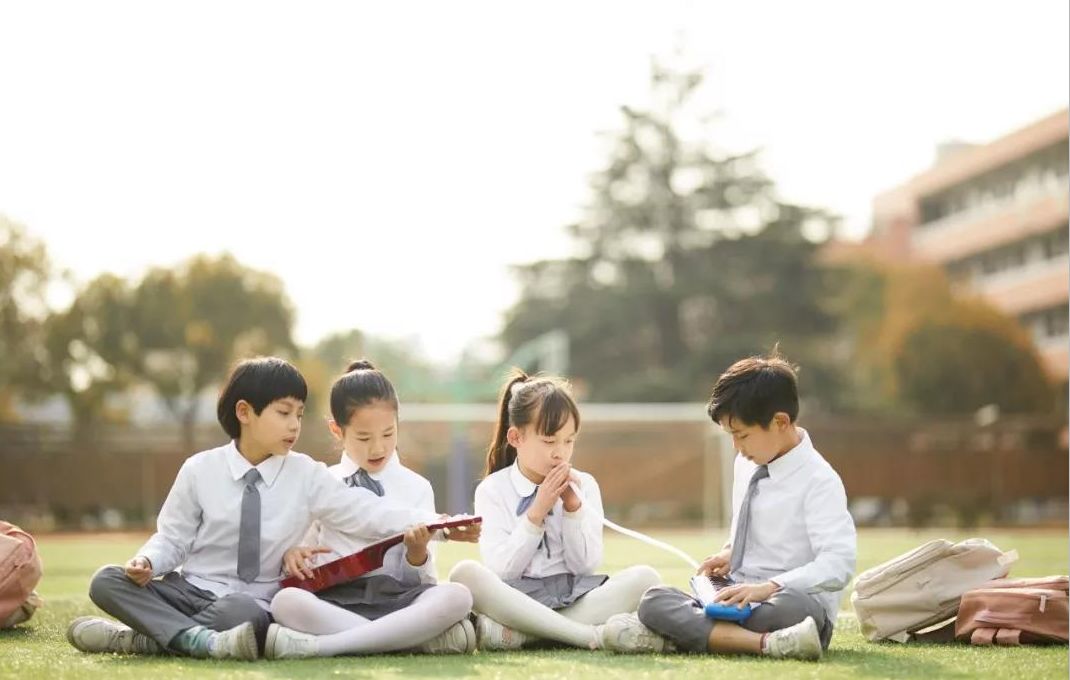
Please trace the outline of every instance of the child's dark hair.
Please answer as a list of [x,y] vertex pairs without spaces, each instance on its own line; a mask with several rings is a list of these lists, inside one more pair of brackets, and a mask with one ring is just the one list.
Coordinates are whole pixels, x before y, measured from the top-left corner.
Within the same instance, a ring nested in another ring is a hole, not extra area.
[[553,435],[567,424],[569,418],[573,419],[577,432],[580,426],[580,415],[568,382],[560,378],[549,376],[530,377],[519,369],[514,368],[501,392],[498,410],[498,421],[493,440],[488,449],[484,475],[488,475],[512,465],[516,458],[517,450],[507,442],[507,434],[510,427],[521,428],[533,423],[539,435]]
[[303,402],[307,400],[307,384],[301,373],[289,362],[277,357],[258,357],[240,361],[232,370],[220,394],[217,404],[217,419],[224,430],[233,440],[241,436],[241,425],[236,414],[237,403],[243,400],[249,403],[258,416],[267,405],[277,400],[290,397]]
[[775,350],[766,357],[755,356],[740,360],[731,365],[716,381],[707,408],[707,413],[714,422],[724,425],[724,418],[747,426],[758,425],[766,429],[777,412],[785,412],[793,423],[797,419],[799,408],[796,369]]
[[330,398],[331,415],[338,426],[344,428],[355,411],[374,402],[381,401],[391,404],[396,412],[399,407],[399,401],[394,387],[384,374],[373,366],[371,362],[363,359],[349,363],[345,373],[335,381],[331,389]]

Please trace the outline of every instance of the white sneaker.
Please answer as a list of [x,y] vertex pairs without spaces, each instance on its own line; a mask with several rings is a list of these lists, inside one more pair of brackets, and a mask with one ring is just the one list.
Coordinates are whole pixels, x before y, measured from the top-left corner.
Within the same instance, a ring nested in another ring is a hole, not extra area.
[[442,633],[418,646],[413,650],[421,653],[434,654],[469,654],[475,651],[477,644],[477,638],[475,628],[466,616],[459,622],[453,625]]
[[819,660],[823,653],[820,638],[816,624],[812,617],[807,617],[804,621],[784,629],[767,634],[761,653],[776,658],[787,658],[809,660]]
[[309,658],[318,656],[318,641],[316,636],[300,632],[272,622],[267,630],[264,654],[265,659],[292,659]]
[[529,636],[503,625],[487,616],[480,614],[476,616],[475,629],[479,650],[519,650],[523,645],[531,640]]
[[74,619],[69,625],[67,631],[67,641],[82,652],[103,653],[148,654],[160,654],[164,651],[158,643],[151,638],[117,622],[97,617],[85,616]]
[[239,625],[224,631],[217,632],[209,643],[209,657],[216,659],[231,659],[252,661],[257,659],[259,655],[254,625],[247,621]]
[[675,646],[668,640],[652,631],[640,621],[636,613],[622,613],[611,616],[602,627],[602,647],[615,652],[624,653],[658,653],[675,651]]

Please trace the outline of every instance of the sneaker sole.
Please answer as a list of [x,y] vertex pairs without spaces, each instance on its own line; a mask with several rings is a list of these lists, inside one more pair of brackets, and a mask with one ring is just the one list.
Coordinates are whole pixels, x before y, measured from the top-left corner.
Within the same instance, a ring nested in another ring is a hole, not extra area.
[[478,642],[475,627],[467,618],[462,620],[461,624],[466,636],[466,640],[465,649],[460,653],[467,654],[473,654],[477,648]]
[[237,650],[238,654],[235,658],[246,661],[255,661],[259,655],[254,626],[249,622],[242,624],[243,629],[238,638]]
[[268,628],[266,635],[264,654],[264,659],[275,659],[275,649],[277,637],[279,629],[279,624],[271,623]]

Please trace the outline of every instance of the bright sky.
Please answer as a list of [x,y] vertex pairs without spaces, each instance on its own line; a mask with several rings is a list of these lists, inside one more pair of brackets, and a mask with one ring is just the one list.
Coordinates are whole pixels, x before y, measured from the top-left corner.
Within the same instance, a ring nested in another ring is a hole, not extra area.
[[46,242],[55,262],[84,281],[105,270],[136,277],[150,265],[171,265],[196,252],[232,252],[245,264],[277,273],[298,310],[297,340],[308,344],[333,331],[355,327],[380,336],[416,339],[429,358],[449,360],[473,339],[495,333],[516,292],[507,265],[570,253],[563,226],[577,218],[587,196],[587,177],[604,162],[596,133],[617,127],[619,104],[645,105],[649,56],[671,53],[681,34],[693,60],[708,65],[708,101],[725,113],[720,142],[735,148],[763,146],[767,169],[789,199],[826,206],[844,215],[848,235],[865,234],[872,195],[926,168],[936,143],[951,137],[990,140],[1067,105],[1069,5],[1064,1],[670,2],[299,2],[0,2],[0,211]]

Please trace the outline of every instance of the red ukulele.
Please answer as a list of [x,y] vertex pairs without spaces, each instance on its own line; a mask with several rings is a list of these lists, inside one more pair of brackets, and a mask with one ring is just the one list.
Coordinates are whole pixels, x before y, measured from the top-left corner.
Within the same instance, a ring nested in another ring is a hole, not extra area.
[[[313,568],[311,578],[300,579],[295,576],[289,576],[281,581],[280,587],[298,587],[314,593],[338,584],[350,581],[383,566],[385,554],[389,549],[403,542],[403,534],[397,534],[367,547],[360,551]],[[482,516],[460,518],[427,525],[431,531],[475,525],[482,523]]]

